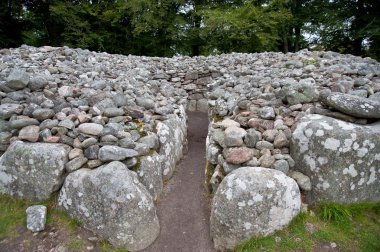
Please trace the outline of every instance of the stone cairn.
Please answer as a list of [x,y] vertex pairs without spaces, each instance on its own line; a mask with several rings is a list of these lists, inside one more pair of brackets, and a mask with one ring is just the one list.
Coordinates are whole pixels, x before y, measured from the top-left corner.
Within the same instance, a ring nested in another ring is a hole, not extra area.
[[230,54],[206,57],[193,57],[156,58],[114,55],[79,49],[44,47],[38,48],[23,46],[16,49],[0,49],[0,150],[3,154],[0,159],[0,192],[36,201],[46,199],[59,190],[58,205],[73,217],[81,220],[84,226],[118,247],[126,246],[130,251],[138,251],[150,245],[159,234],[159,224],[153,201],[160,197],[164,180],[170,179],[186,145],[186,110],[209,112],[210,122],[207,146],[206,184],[214,195],[211,213],[211,235],[217,250],[230,249],[253,236],[265,236],[286,226],[301,210],[301,193],[305,194],[305,203],[311,204],[322,201],[348,203],[380,199],[380,126],[376,122],[380,117],[380,64],[373,60],[329,52],[313,52],[305,50],[295,53]]

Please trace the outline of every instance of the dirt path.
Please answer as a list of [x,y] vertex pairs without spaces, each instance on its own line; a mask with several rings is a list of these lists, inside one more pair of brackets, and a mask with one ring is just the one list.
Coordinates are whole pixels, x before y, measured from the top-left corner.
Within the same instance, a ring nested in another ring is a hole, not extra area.
[[161,229],[160,235],[154,243],[149,248],[143,251],[150,252],[209,252],[214,251],[211,243],[209,232],[209,211],[208,200],[204,184],[205,152],[205,139],[207,134],[208,120],[207,114],[196,112],[188,112],[188,134],[189,150],[177,168],[177,172],[166,186],[164,195],[159,203],[157,207],[157,213],[160,221]]

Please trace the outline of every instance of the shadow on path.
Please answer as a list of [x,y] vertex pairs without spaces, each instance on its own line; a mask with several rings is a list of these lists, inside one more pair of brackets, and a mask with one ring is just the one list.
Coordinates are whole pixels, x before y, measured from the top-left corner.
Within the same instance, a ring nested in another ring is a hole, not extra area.
[[207,135],[208,123],[208,117],[206,113],[194,112],[188,112],[188,152],[177,167],[177,171],[173,177],[166,186],[164,194],[157,207],[157,213],[160,221],[161,229],[160,235],[154,243],[144,251],[149,252],[210,252],[215,251],[209,235],[209,202],[204,185],[205,155],[205,140]]

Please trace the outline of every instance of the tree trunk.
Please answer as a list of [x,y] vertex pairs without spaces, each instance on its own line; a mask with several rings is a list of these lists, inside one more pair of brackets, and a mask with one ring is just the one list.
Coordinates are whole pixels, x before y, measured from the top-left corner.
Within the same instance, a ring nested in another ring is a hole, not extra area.
[[300,50],[300,46],[301,32],[301,28],[299,27],[295,27],[295,36],[294,47],[294,51],[296,52]]
[[359,0],[356,4],[357,8],[357,13],[351,25],[351,32],[352,32],[354,36],[354,40],[352,41],[353,51],[352,53],[355,55],[362,55],[362,43],[364,39],[363,35],[359,33],[361,33],[361,29],[365,26],[365,22],[364,19],[367,13],[366,13],[363,1]]

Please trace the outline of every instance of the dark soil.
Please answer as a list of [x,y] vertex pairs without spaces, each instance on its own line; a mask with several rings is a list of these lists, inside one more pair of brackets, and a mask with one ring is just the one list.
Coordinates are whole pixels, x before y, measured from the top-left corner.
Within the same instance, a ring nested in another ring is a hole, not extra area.
[[100,251],[101,242],[98,239],[92,232],[80,227],[75,228],[75,230],[71,230],[65,225],[60,225],[58,222],[53,224],[47,224],[46,228],[43,232],[33,233],[26,229],[25,225],[17,227],[13,232],[11,236],[0,241],[0,252],[69,252],[96,251]]

